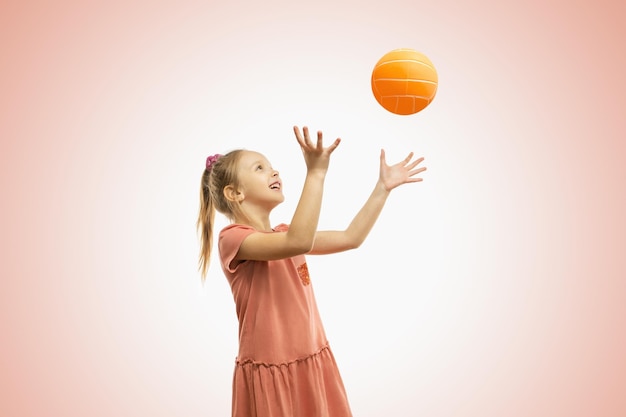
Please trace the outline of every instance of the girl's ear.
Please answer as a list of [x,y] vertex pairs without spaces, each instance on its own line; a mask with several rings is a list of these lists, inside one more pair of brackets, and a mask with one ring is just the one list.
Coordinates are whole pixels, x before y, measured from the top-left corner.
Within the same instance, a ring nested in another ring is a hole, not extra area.
[[242,192],[236,190],[232,185],[229,185],[225,187],[223,192],[225,197],[228,201],[235,202],[241,201],[244,197],[243,193],[240,193]]

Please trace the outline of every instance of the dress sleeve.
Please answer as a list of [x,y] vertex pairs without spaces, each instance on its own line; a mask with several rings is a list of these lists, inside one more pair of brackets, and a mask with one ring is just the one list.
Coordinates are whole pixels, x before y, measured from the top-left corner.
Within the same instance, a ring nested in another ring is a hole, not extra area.
[[226,227],[220,232],[218,240],[218,247],[221,265],[224,270],[229,272],[234,273],[238,265],[233,266],[231,264],[239,249],[241,244],[246,237],[255,232],[255,229],[246,225],[233,224]]

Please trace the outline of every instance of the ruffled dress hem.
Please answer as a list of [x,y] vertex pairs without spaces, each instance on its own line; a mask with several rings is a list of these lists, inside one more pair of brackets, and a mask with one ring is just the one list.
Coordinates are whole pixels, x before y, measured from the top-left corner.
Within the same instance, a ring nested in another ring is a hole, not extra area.
[[327,344],[313,354],[287,362],[274,364],[247,359],[241,361],[237,360],[233,380],[233,417],[352,417],[344,386],[330,346]]

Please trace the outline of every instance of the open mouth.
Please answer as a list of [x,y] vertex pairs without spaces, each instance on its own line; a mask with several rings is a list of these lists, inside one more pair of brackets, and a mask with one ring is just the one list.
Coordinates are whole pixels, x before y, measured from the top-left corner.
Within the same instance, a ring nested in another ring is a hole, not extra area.
[[280,190],[281,188],[281,183],[279,181],[273,182],[275,183],[270,184],[270,189],[276,190]]

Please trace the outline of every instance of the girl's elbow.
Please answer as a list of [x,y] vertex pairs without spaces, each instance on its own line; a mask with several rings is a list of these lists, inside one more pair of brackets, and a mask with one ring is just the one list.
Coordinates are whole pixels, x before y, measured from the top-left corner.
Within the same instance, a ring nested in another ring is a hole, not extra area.
[[361,234],[354,234],[349,237],[348,242],[350,249],[356,249],[360,247],[364,242],[367,236],[365,233],[365,235]]
[[357,249],[362,245],[363,241],[355,241],[357,242],[352,242],[352,244],[348,245],[348,250],[352,250]]
[[359,248],[363,242],[363,240],[361,239],[349,239],[344,242],[344,250],[353,250]]
[[314,246],[314,240],[312,239],[310,240],[300,240],[292,242],[292,243],[291,247],[296,254],[305,254],[311,252]]
[[310,253],[313,249],[314,247],[313,242],[308,243],[310,244],[303,244],[303,245],[298,247],[298,252],[301,254],[305,254]]

